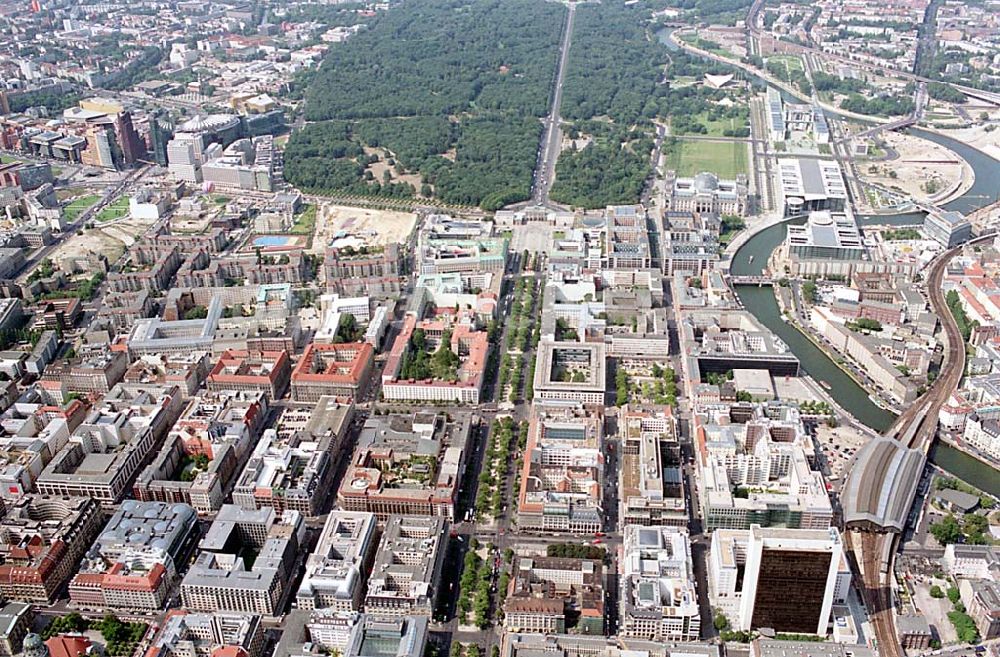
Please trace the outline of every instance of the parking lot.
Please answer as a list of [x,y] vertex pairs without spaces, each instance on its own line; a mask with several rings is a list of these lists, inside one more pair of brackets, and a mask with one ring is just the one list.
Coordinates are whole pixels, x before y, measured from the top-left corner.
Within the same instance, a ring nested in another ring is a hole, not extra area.
[[928,576],[914,575],[910,581],[913,591],[913,601],[918,613],[924,614],[932,628],[938,635],[944,646],[957,641],[957,634],[952,624],[946,616],[954,607],[947,597],[939,598],[931,598],[929,591],[931,586],[937,584],[944,592],[951,586],[948,582]]
[[816,437],[820,445],[829,468],[829,474],[828,478],[832,481],[842,479],[845,470],[849,465],[858,448],[870,439],[867,436],[852,427],[846,426],[830,427],[824,424],[818,424],[816,431]]

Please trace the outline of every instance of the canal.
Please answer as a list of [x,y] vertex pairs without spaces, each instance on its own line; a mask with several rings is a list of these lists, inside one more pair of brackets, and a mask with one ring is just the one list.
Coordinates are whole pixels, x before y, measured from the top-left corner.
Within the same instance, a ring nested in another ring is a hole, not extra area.
[[[849,376],[821,349],[799,331],[782,319],[771,287],[737,286],[736,291],[743,305],[760,321],[783,340],[800,360],[803,370],[827,388],[834,399],[859,421],[881,433],[891,425],[895,416],[871,401],[867,392]],[[992,201],[1000,187],[1000,166],[990,157],[975,149],[947,137],[922,130],[911,130],[914,134],[950,148],[968,161],[976,174],[975,183],[966,194],[947,204],[946,209],[967,213]],[[932,462],[976,487],[1000,496],[1000,473],[990,466],[948,445],[938,442],[929,455]],[[762,231],[749,240],[735,255],[730,268],[734,275],[759,275],[776,247],[784,240],[786,230],[783,224]],[[923,218],[921,212],[893,216],[861,216],[858,223],[863,226],[877,224],[912,225],[921,223]]]
[[996,497],[1000,497],[1000,473],[995,468],[944,442],[936,441],[930,451],[930,461],[952,475]]
[[[869,395],[822,350],[795,328],[782,319],[771,287],[737,286],[736,292],[744,306],[764,325],[782,339],[799,359],[803,370],[827,389],[835,400],[859,421],[881,433],[885,432],[895,419],[895,415],[871,401]],[[976,149],[948,137],[913,127],[909,133],[949,148],[967,161],[977,176],[973,186],[963,195],[946,204],[945,209],[968,213],[996,200],[1000,186],[1000,165],[991,157]],[[972,457],[949,445],[937,441],[931,451],[929,460],[974,486],[1000,497],[1000,473],[989,465]],[[776,247],[783,241],[786,231],[783,224],[765,230],[751,238],[733,257],[731,270],[734,275],[759,275]],[[871,215],[858,217],[859,226],[889,224],[900,226],[922,224],[923,213],[915,212],[898,215]],[[665,28],[656,33],[658,40],[670,50],[678,49],[669,39],[673,29]]]

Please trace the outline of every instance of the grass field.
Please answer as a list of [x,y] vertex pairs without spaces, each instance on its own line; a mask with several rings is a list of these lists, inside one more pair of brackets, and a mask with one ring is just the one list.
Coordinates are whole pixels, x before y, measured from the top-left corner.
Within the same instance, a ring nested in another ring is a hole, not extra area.
[[784,69],[785,73],[781,76],[786,82],[793,83],[793,74],[796,72],[804,72],[803,64],[801,60],[798,56],[790,55],[779,55],[777,56],[771,56],[767,58],[768,66],[773,62],[781,65]]
[[69,222],[75,221],[81,214],[100,200],[100,196],[96,195],[90,195],[77,198],[64,208],[65,219]]
[[[693,116],[697,121],[706,127],[707,131],[704,136],[719,137],[725,136],[724,131],[728,129],[732,130],[734,129],[746,127],[749,121],[738,118],[725,118],[711,121],[708,117],[710,112],[706,111]],[[682,135],[687,133],[677,132],[676,134]]]
[[120,197],[97,213],[95,218],[99,222],[106,222],[121,218],[129,214],[129,199],[126,197]]
[[721,44],[699,36],[696,34],[684,34],[680,36],[682,40],[695,46],[701,49],[723,57],[734,57],[734,54],[725,49]]
[[308,204],[304,206],[303,211],[295,217],[295,222],[291,228],[290,232],[294,234],[311,235],[315,232],[315,228],[317,213],[317,206],[314,204]]
[[747,148],[746,143],[730,142],[680,141],[669,151],[667,158],[667,168],[676,170],[678,176],[691,176],[703,171],[712,172],[724,179],[733,179],[738,173],[748,173]]

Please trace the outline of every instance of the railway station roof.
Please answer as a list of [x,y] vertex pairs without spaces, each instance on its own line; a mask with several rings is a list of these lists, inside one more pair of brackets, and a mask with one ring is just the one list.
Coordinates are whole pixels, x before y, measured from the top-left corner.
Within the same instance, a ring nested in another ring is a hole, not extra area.
[[879,437],[867,443],[857,451],[855,462],[848,475],[842,497],[845,525],[869,530],[900,532],[904,529],[924,464],[924,454],[918,450],[908,448],[896,441],[885,437]]

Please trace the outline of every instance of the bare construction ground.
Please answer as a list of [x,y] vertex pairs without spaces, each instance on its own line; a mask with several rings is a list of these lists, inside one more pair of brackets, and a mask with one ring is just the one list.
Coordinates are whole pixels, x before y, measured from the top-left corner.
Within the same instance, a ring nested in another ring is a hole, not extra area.
[[940,133],[961,141],[982,151],[994,158],[1000,160],[1000,124],[996,123],[1000,120],[1000,109],[995,109],[988,111],[984,108],[978,108],[969,111],[974,117],[978,117],[982,112],[986,113],[992,123],[983,123],[965,128],[951,129],[939,129]]
[[328,204],[322,204],[318,211],[316,229],[311,248],[314,253],[323,253],[326,246],[336,234],[341,233],[356,235],[368,239],[374,244],[380,245],[405,242],[415,227],[416,214],[411,212],[380,210]]
[[898,154],[897,158],[881,162],[858,163],[858,172],[865,180],[887,188],[899,190],[919,201],[934,201],[949,189],[954,193],[963,193],[974,183],[974,174],[967,162],[952,151],[927,140],[910,135],[886,131],[882,133],[883,142]]
[[117,222],[112,225],[100,226],[77,233],[61,244],[51,256],[53,260],[72,255],[77,255],[89,253],[96,253],[105,255],[110,262],[114,262],[124,253],[125,249],[132,245],[154,222],[150,220],[136,220],[131,219]]

